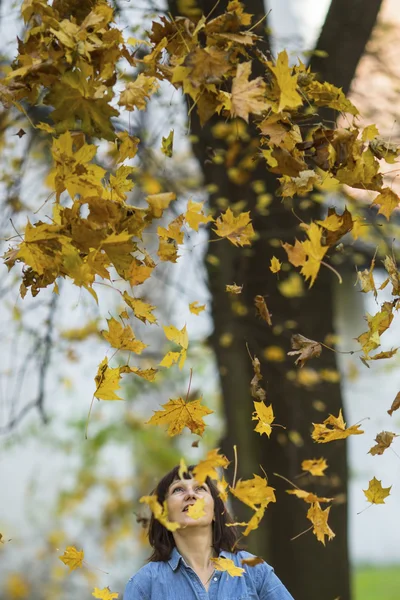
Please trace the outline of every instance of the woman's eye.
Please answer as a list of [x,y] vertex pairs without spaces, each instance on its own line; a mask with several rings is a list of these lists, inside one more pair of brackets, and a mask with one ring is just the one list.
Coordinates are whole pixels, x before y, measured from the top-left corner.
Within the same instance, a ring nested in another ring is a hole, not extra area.
[[206,487],[204,486],[198,486],[197,490],[198,489],[202,489],[200,490],[206,491]]
[[180,490],[184,489],[180,486],[176,487],[175,487],[172,492],[173,493],[174,493],[179,490]]

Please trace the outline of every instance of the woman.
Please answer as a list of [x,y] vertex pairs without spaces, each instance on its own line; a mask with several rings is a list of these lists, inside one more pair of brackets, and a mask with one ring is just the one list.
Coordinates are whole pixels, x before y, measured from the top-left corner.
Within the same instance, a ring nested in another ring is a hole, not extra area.
[[[192,476],[193,466],[189,467],[182,480],[178,474],[180,467],[176,466],[159,483],[154,491],[161,505],[166,500],[169,520],[177,523],[181,526],[172,533],[168,530],[152,516],[149,529],[149,539],[153,552],[148,563],[128,581],[123,600],[294,600],[270,567],[265,561],[253,567],[241,563],[242,559],[254,557],[250,553],[237,550],[237,536],[235,528],[225,526],[232,521],[223,502],[219,497],[218,489],[208,477],[205,484],[199,484]],[[224,557],[232,560],[235,565],[244,569],[243,575],[232,577],[226,572],[216,571],[211,558]],[[187,512],[188,507],[195,503],[197,499],[204,499],[204,515],[198,519],[191,518]]]

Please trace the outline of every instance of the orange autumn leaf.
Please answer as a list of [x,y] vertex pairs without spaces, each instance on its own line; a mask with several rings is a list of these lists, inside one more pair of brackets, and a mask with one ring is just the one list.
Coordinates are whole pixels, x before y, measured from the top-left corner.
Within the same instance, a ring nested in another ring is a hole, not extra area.
[[251,244],[251,240],[254,235],[254,230],[250,219],[249,212],[240,213],[236,218],[230,208],[228,208],[225,213],[222,214],[216,219],[214,231],[219,237],[228,239],[236,246],[243,246]]
[[327,536],[329,541],[335,537],[335,534],[329,526],[328,523],[328,519],[330,510],[330,506],[323,511],[318,501],[312,504],[307,513],[307,518],[312,522],[313,528],[313,532],[321,543],[325,546],[325,536]]
[[314,424],[313,422],[314,429],[312,433],[312,438],[319,443],[326,443],[331,441],[348,438],[351,435],[357,435],[362,434],[365,432],[359,429],[360,425],[354,425],[346,429],[346,423],[344,422],[341,409],[340,409],[338,417],[331,415],[321,424]]
[[65,550],[62,556],[59,556],[59,559],[72,571],[76,569],[81,567],[84,559],[84,551],[82,550],[78,551],[74,546],[68,546]]
[[270,326],[272,326],[271,314],[268,309],[266,302],[263,296],[259,295],[256,295],[254,299],[255,307],[256,305],[257,314]]
[[166,403],[162,405],[164,410],[155,411],[153,415],[146,424],[161,425],[168,425],[168,435],[172,437],[180,434],[186,426],[191,432],[201,436],[205,428],[203,417],[214,412],[201,404],[201,399],[194,400],[186,402],[182,397],[175,399],[171,399]]
[[391,407],[387,412],[391,417],[393,413],[394,412],[400,408],[400,392],[398,392],[393,402],[392,403]]

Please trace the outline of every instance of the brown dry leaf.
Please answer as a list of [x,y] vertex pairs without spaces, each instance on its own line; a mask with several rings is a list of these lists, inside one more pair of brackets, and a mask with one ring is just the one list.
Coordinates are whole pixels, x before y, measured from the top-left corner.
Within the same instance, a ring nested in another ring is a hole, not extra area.
[[376,288],[374,279],[373,275],[373,271],[375,266],[375,258],[373,258],[371,262],[370,269],[366,269],[363,271],[357,271],[357,277],[360,283],[362,292],[365,293],[372,291],[376,300],[378,292]]
[[330,507],[324,510],[321,509],[319,502],[314,502],[316,503],[312,504],[307,513],[307,518],[312,522],[313,526],[313,532],[316,536],[318,540],[325,545],[325,536],[328,536],[329,541],[335,537],[334,533],[329,526],[327,521],[329,516]]
[[343,419],[342,412],[340,409],[338,417],[331,415],[321,424],[313,424],[314,430],[312,433],[312,438],[319,443],[325,443],[340,439],[344,439],[352,435],[364,434],[364,431],[359,429],[360,425],[354,425],[346,429],[346,424]]
[[[391,256],[386,256],[383,262],[385,268],[389,275],[389,279],[392,285],[392,296],[400,296],[400,275],[397,266],[395,258]],[[382,285],[380,289],[383,289]]]
[[400,392],[398,392],[393,402],[392,403],[391,408],[387,411],[390,416],[392,416],[393,412],[394,412],[400,408]]
[[316,341],[308,339],[300,334],[294,334],[291,338],[291,343],[294,350],[287,353],[290,356],[295,355],[299,355],[294,364],[299,364],[300,367],[303,367],[306,362],[312,358],[318,358],[322,351],[322,347],[320,343]]
[[255,355],[254,358],[251,358],[254,371],[254,376],[250,383],[251,394],[257,401],[262,401],[266,399],[266,393],[264,389],[260,387],[259,382],[263,379],[261,372],[260,361]]
[[254,299],[254,302],[257,310],[257,314],[270,326],[272,326],[271,314],[269,311],[265,301],[264,297],[260,295],[256,295]]
[[351,214],[346,207],[341,215],[337,214],[334,208],[329,208],[327,217],[323,220],[317,220],[316,223],[324,228],[325,232],[325,244],[330,247],[337,243],[345,234],[352,230],[353,226],[353,219]]
[[376,435],[375,441],[378,443],[370,449],[368,453],[372,455],[382,455],[385,450],[390,447],[392,442],[395,437],[400,437],[396,434],[388,431],[383,431]]

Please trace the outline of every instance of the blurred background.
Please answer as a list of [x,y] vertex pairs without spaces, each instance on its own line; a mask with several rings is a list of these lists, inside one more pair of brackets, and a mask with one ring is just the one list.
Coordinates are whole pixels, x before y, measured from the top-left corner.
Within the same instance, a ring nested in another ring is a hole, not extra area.
[[[264,468],[278,498],[259,529],[246,540],[247,548],[270,562],[297,600],[397,600],[400,593],[400,450],[396,444],[381,457],[367,454],[378,431],[400,431],[400,416],[386,414],[400,387],[400,358],[363,365],[356,355],[324,351],[322,357],[298,371],[288,355],[291,334],[297,332],[346,352],[359,349],[355,338],[365,330],[364,314],[374,314],[390,293],[382,290],[378,298],[360,293],[356,272],[369,267],[377,247],[377,261],[396,248],[398,216],[384,229],[382,217],[365,209],[369,196],[349,190],[322,190],[295,201],[295,210],[306,222],[333,205],[367,217],[369,224],[362,238],[337,249],[335,266],[343,278],[341,285],[331,272],[322,273],[310,294],[299,276],[286,262],[277,286],[268,269],[271,256],[286,260],[279,239],[292,242],[298,232],[298,221],[275,195],[276,185],[270,175],[248,166],[252,140],[242,124],[236,125],[234,137],[227,123],[213,122],[201,132],[194,114],[187,120],[184,97],[164,84],[145,112],[131,114],[129,128],[144,141],[133,164],[138,167],[131,203],[139,206],[146,194],[175,190],[178,196],[177,215],[189,199],[208,201],[212,214],[227,208],[255,211],[254,224],[260,238],[251,251],[207,243],[208,232],[190,233],[178,263],[157,266],[156,276],[142,286],[143,294],[158,307],[159,321],[181,328],[186,323],[190,342],[188,360],[183,370],[166,370],[155,384],[139,379],[123,388],[124,402],[95,402],[86,439],[84,434],[97,368],[108,348],[99,332],[118,309],[118,294],[98,285],[99,305],[86,293],[63,280],[59,297],[44,289],[36,298],[19,296],[19,274],[1,265],[0,473],[0,598],[40,600],[90,597],[91,586],[108,587],[122,594],[126,580],[142,565],[149,552],[145,534],[147,513],[138,501],[182,455],[188,463],[197,461],[217,446],[233,461],[233,444],[238,444],[238,476],[245,478]],[[265,52],[287,49],[294,64],[299,57],[329,81],[343,88],[361,112],[361,125],[376,124],[382,137],[399,142],[399,88],[400,12],[397,0],[347,0],[274,0],[265,3],[246,0],[246,10],[258,17],[268,13],[256,32],[265,37]],[[0,114],[2,153],[0,179],[2,208],[0,224],[3,251],[33,213],[36,220],[48,214],[46,179],[50,157],[46,138],[29,126],[24,115],[12,115],[4,109]],[[293,541],[289,539],[308,527],[304,509],[284,493],[287,484],[273,476],[274,471],[293,479],[300,473],[301,459],[327,456],[329,469],[316,491],[337,497],[330,515],[336,538],[324,549],[310,532]],[[205,404],[215,411],[198,446],[193,447],[194,435],[187,434],[171,439],[160,429],[144,425],[159,405],[186,393],[192,367],[191,397],[203,396]],[[200,8],[206,15],[216,3],[191,0],[161,1],[114,2],[118,23],[127,37],[145,39],[153,21],[170,12],[196,17]],[[286,431],[261,441],[252,432],[249,384],[252,374],[245,343],[261,360],[267,396]],[[321,422],[331,413],[337,415],[343,401],[346,423],[361,422],[366,434],[344,442],[316,448],[309,435],[311,422]],[[16,36],[23,37],[23,25],[19,16],[20,3],[2,2],[0,22],[3,71],[16,54]],[[134,332],[152,342],[140,358],[142,367],[157,366],[168,347],[160,330]],[[385,505],[368,507],[363,491],[374,476],[392,489]],[[86,567],[71,574],[57,558],[69,544],[85,550]],[[253,295],[266,295],[275,322],[272,331],[254,318]],[[400,331],[397,317],[383,339],[384,350],[397,346]],[[174,156],[169,160],[160,152],[161,138],[174,129]],[[236,301],[223,294],[226,283],[245,284]],[[100,156],[106,168],[114,168],[112,149],[102,143]],[[27,115],[34,122],[49,120],[48,108],[36,108]],[[196,317],[187,306],[196,300],[207,308]],[[227,150],[236,145],[234,161],[228,163]],[[396,189],[396,167],[387,176]],[[375,269],[377,287],[386,278]],[[222,2],[215,9],[215,17],[227,4]],[[25,126],[27,135],[15,135]]]

